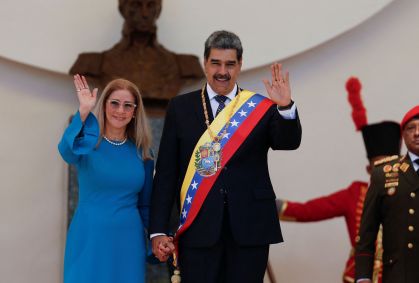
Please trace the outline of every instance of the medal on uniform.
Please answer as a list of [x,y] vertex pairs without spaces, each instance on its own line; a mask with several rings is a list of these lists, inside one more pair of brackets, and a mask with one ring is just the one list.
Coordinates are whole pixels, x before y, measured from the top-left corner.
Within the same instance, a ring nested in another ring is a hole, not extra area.
[[400,167],[401,167],[400,163],[395,163],[394,165],[390,165],[390,164],[384,166],[385,178],[385,182],[384,186],[386,190],[386,192],[388,196],[392,196],[396,193],[397,189],[397,187],[399,184],[399,174],[398,172]]
[[393,173],[394,172],[398,172],[399,171],[400,163],[395,163],[392,168]]
[[398,186],[399,183],[397,182],[389,182],[385,183],[385,188],[389,188],[394,186]]
[[390,187],[389,189],[388,187],[387,193],[390,197],[391,196],[395,194],[396,190],[396,188],[394,187]]
[[[397,178],[398,176],[398,172],[393,172],[391,173],[386,173],[385,176],[387,178]],[[401,167],[400,168],[401,170]]]
[[386,165],[383,167],[383,171],[386,173],[390,172],[392,170],[392,166],[390,165]]

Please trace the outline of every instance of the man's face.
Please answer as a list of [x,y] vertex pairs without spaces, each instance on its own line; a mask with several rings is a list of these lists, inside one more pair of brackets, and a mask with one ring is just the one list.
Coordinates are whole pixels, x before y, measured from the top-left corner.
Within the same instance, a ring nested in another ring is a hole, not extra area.
[[419,155],[419,119],[417,118],[408,122],[405,126],[402,133],[404,141],[408,150],[413,153],[417,155]]
[[234,49],[217,49],[211,48],[208,58],[204,61],[204,65],[207,81],[212,89],[219,95],[226,95],[232,91],[235,85],[242,66],[242,60],[238,61],[237,56],[237,51]]
[[122,14],[130,26],[134,28],[138,31],[145,32],[150,32],[154,31],[155,23],[160,14],[161,8],[161,0],[128,0],[122,8]]

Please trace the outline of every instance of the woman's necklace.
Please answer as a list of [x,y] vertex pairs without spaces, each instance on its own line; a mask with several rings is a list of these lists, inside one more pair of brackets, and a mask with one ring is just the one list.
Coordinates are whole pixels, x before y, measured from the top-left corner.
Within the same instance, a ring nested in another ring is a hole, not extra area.
[[127,137],[123,138],[125,139],[119,142],[113,141],[108,138],[105,136],[102,137],[109,143],[116,146],[120,146],[124,144],[127,140]]
[[205,118],[205,122],[211,139],[214,143],[218,143],[226,134],[230,124],[230,121],[233,115],[233,112],[239,100],[240,92],[234,100],[234,102],[233,106],[230,110],[226,124],[223,131],[219,135],[215,136],[210,127],[210,125],[207,107],[204,93],[206,85],[205,84],[202,88],[201,93],[202,104],[203,106]]

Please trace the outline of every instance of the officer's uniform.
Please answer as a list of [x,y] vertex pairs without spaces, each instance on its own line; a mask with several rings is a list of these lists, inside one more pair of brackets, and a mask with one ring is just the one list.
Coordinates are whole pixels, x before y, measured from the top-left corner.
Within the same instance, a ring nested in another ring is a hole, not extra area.
[[356,247],[356,278],[371,278],[377,232],[381,223],[383,227],[383,246],[384,250],[383,259],[383,283],[419,283],[419,177],[413,168],[413,164],[408,155],[400,157],[396,156],[380,161],[375,168],[372,175],[371,184],[366,197],[359,235]]

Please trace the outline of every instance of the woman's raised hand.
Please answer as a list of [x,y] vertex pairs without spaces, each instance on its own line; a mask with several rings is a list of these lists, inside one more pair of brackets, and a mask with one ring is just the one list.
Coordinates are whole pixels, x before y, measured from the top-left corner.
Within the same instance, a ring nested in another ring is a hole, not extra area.
[[74,83],[76,90],[80,106],[79,107],[79,112],[82,119],[83,122],[92,110],[94,107],[96,103],[98,89],[96,88],[91,91],[85,77],[78,74],[77,74],[75,75],[74,76]]

